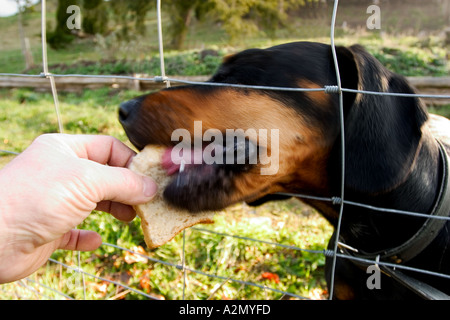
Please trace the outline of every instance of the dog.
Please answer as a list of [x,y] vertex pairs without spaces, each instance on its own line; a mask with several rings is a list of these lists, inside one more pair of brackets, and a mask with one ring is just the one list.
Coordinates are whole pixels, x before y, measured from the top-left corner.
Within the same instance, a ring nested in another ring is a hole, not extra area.
[[[341,195],[342,136],[345,143],[344,199],[373,206],[435,215],[436,203],[444,203],[438,215],[447,216],[446,155],[450,150],[450,121],[443,117],[428,114],[425,105],[416,97],[366,94],[344,90],[342,94],[344,131],[341,136],[339,94],[326,92],[320,88],[338,85],[332,49],[329,45],[310,42],[294,42],[263,49],[249,49],[226,57],[217,71],[208,81],[212,85],[187,85],[165,89],[124,102],[119,109],[119,119],[130,140],[138,150],[149,144],[158,144],[173,148],[178,141],[173,141],[172,132],[183,127],[193,137],[210,129],[225,133],[227,129],[254,129],[278,130],[279,139],[270,138],[256,142],[248,137],[242,147],[246,153],[261,147],[269,154],[279,153],[277,171],[273,174],[262,175],[259,169],[268,165],[258,162],[251,164],[200,164],[187,166],[182,171],[175,167],[173,181],[165,190],[164,197],[171,204],[194,212],[221,209],[239,201],[258,206],[264,202],[285,199],[294,194],[331,198]],[[450,223],[445,219],[431,227],[425,218],[377,210],[345,204],[339,233],[340,251],[361,258],[369,258],[450,275]],[[369,288],[367,266],[340,256],[335,260],[333,299],[409,299],[437,297],[447,298],[450,293],[450,279],[399,269],[380,269],[380,288]],[[404,77],[389,71],[360,45],[335,48],[342,88],[379,92],[415,94],[415,90]],[[301,198],[305,202],[316,209],[334,226],[338,224],[340,206],[333,202]],[[328,256],[325,269],[327,281],[331,286],[333,258]],[[267,90],[267,86],[313,89],[307,91]],[[201,133],[194,130],[194,121],[202,121]],[[336,238],[334,233],[329,245],[332,249]],[[426,288],[424,296],[420,294],[421,288]],[[257,89],[244,86],[263,86]],[[233,86],[220,86],[222,82]]]

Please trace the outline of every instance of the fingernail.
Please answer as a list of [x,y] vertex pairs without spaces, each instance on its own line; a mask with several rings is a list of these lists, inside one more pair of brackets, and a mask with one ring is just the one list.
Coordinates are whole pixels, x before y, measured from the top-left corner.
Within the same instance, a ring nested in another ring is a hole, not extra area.
[[157,185],[156,184],[151,178],[147,177],[143,177],[144,181],[144,188],[143,192],[145,197],[153,197],[156,193],[157,189]]

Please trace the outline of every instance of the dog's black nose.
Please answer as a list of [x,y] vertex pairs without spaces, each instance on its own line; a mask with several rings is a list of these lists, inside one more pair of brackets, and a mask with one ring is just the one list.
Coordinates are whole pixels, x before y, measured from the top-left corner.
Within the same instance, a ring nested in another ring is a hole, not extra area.
[[136,111],[138,110],[141,104],[142,100],[142,98],[137,98],[121,103],[119,109],[119,120],[123,126],[132,122],[134,117],[133,115],[137,113]]
[[119,120],[122,122],[126,121],[129,115],[129,111],[127,106],[127,102],[123,103],[121,103],[119,109]]
[[126,122],[132,112],[132,110],[135,104],[132,99],[131,101],[127,101],[120,104],[119,111],[119,119],[122,123]]

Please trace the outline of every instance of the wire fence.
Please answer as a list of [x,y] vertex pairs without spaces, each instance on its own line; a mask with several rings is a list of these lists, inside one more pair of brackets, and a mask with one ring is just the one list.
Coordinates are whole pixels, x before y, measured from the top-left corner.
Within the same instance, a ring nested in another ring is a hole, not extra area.
[[[260,90],[292,91],[305,92],[324,92],[328,94],[338,94],[340,109],[339,123],[341,131],[340,138],[342,146],[340,155],[341,169],[340,194],[329,198],[293,193],[280,193],[280,194],[307,200],[315,200],[329,202],[339,207],[339,215],[337,224],[335,228],[336,238],[331,250],[312,250],[289,245],[241,236],[228,234],[198,227],[190,228],[198,232],[208,233],[254,242],[264,243],[275,247],[325,256],[332,259],[332,275],[329,298],[333,298],[334,292],[334,279],[336,262],[336,258],[350,259],[370,265],[386,266],[435,276],[450,279],[450,275],[382,261],[360,258],[343,253],[339,248],[339,237],[344,209],[344,205],[361,207],[377,211],[424,218],[431,218],[425,213],[407,211],[378,207],[346,200],[344,192],[345,160],[345,133],[343,103],[343,93],[346,92],[373,95],[387,95],[392,96],[441,99],[450,99],[450,95],[415,94],[376,92],[350,89],[342,87],[340,74],[335,47],[335,30],[336,20],[339,4],[338,0],[334,0],[330,31],[330,41],[336,73],[337,85],[324,86],[323,88],[300,88],[265,86],[257,86],[234,84],[201,82],[191,81],[169,77],[165,74],[161,6],[161,0],[157,0],[157,20],[160,58],[161,74],[150,78],[145,78],[129,76],[107,75],[61,74],[51,74],[48,68],[46,34],[46,0],[41,0],[41,7],[42,12],[41,19],[42,55],[43,72],[36,75],[9,73],[0,73],[0,76],[32,77],[47,78],[50,82],[59,131],[63,132],[64,128],[60,113],[58,93],[56,89],[55,79],[62,77],[88,77],[124,79],[165,83],[168,88],[173,83],[213,86],[222,86]],[[185,262],[185,232],[183,232],[183,250],[180,264],[154,258],[140,252],[111,243],[102,243],[103,246],[131,253],[153,262],[178,270],[182,275],[182,282],[183,300],[185,296],[187,271],[216,279],[225,283],[229,281],[241,284],[275,292],[298,299],[309,299],[294,292],[285,291],[248,281],[244,281],[201,271],[189,267]],[[85,276],[94,278],[109,283],[140,295],[145,298],[158,300],[160,297],[152,295],[127,285],[122,282],[113,280],[85,271],[82,266],[83,262],[78,254],[76,267],[54,259],[48,261],[82,276],[82,282],[83,296],[86,297],[86,291]],[[52,299],[36,288],[44,288],[58,295],[62,299],[75,299],[57,288],[53,288],[29,277],[14,283],[19,287],[30,292],[38,299]],[[437,216],[432,218],[450,221],[450,217]],[[6,150],[0,150],[3,153],[16,154],[18,153]],[[21,293],[14,293],[18,299],[22,298]],[[4,291],[1,286],[0,291]]]

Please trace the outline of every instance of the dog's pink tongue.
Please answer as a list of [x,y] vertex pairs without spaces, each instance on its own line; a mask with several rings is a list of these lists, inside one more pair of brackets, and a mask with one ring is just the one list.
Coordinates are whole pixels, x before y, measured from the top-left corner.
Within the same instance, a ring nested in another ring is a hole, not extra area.
[[[185,152],[181,151],[179,155],[173,155],[172,154],[173,147],[171,147],[166,149],[162,156],[161,163],[162,167],[166,170],[167,175],[172,175],[180,170],[182,160],[186,166],[192,165],[197,162],[194,161],[200,161],[202,164],[202,149],[191,149],[190,152]],[[177,161],[174,161],[173,156],[175,156]]]
[[165,169],[167,174],[170,175],[171,175],[179,171],[180,165],[175,164],[172,160],[171,154],[173,147],[166,149],[162,156],[161,163],[162,167]]

